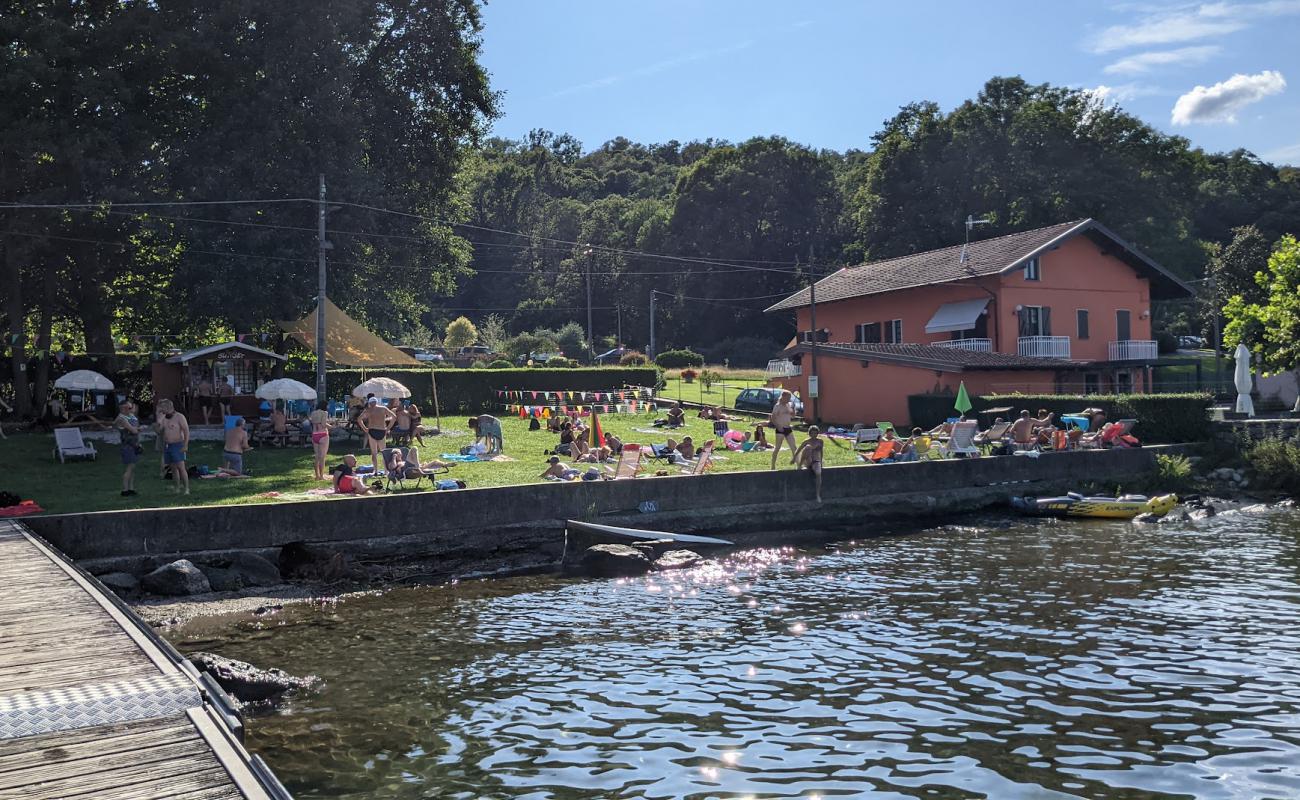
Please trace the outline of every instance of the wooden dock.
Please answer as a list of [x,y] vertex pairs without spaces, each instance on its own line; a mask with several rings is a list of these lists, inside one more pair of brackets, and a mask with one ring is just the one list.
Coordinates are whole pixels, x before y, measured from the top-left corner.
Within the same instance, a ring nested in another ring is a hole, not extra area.
[[243,724],[222,691],[145,626],[110,593],[17,522],[0,519],[0,799],[52,800],[64,798],[118,800],[173,799],[178,800],[289,800],[289,795],[260,760],[249,755],[239,742]]

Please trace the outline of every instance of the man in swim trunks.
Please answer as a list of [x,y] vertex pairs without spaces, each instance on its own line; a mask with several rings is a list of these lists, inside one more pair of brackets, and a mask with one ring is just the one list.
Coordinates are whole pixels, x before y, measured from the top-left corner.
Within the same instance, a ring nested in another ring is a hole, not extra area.
[[185,461],[190,435],[188,423],[184,415],[175,411],[173,402],[169,399],[162,399],[157,405],[156,427],[164,444],[163,463],[170,468],[175,483],[174,492],[189,495],[189,480]]
[[413,435],[414,431],[412,418],[407,406],[403,405],[398,401],[394,401],[394,405],[391,408],[395,415],[395,421],[393,429],[394,436],[403,437],[409,441]]
[[821,490],[824,447],[824,440],[819,438],[819,428],[814,425],[809,427],[808,432],[809,437],[793,452],[800,469],[806,468],[813,472],[815,479],[816,498],[818,503],[822,502]]
[[396,417],[392,411],[380,403],[378,399],[372,396],[367,401],[367,406],[358,418],[358,423],[367,433],[367,441],[372,458],[372,464],[377,472],[379,471],[380,455],[390,430],[395,422]]
[[552,478],[559,480],[571,480],[581,474],[580,471],[561,461],[558,456],[552,456],[548,461],[548,468],[538,477],[542,479]]
[[244,474],[243,465],[243,454],[249,450],[253,449],[249,442],[244,417],[237,417],[234,426],[225,431],[225,440],[223,450],[223,469],[236,475]]
[[227,380],[220,380],[216,386],[216,393],[223,420],[227,416],[232,415],[231,404],[234,393],[232,386]]
[[198,384],[196,392],[199,407],[203,416],[203,421],[205,425],[209,424],[209,417],[214,405],[215,396],[212,381],[208,375],[204,375]]
[[791,405],[792,394],[787,390],[782,392],[777,403],[773,408],[769,416],[768,426],[773,429],[775,439],[771,465],[771,469],[775,470],[778,455],[783,441],[787,444],[791,452],[791,464],[795,463],[796,444],[792,429],[793,409]]

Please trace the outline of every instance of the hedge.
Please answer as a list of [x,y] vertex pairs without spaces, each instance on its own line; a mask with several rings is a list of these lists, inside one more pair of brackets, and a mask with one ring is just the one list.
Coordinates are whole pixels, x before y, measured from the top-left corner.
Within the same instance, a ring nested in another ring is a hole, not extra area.
[[[438,403],[443,414],[489,412],[497,401],[495,393],[497,389],[589,391],[618,389],[628,385],[658,387],[661,381],[661,371],[654,367],[628,367],[548,369],[533,368],[454,370],[437,370]],[[351,369],[328,370],[327,385],[329,397],[336,399],[349,396],[353,388],[368,378],[389,377],[400,382],[412,391],[412,396],[426,413],[431,411],[432,389],[429,368],[390,368],[367,370]],[[291,376],[313,386],[314,375],[296,374]]]
[[702,355],[689,349],[663,351],[655,359],[655,363],[664,368],[703,367],[704,359]]
[[[972,413],[979,413],[989,408],[1011,406],[1010,416],[1018,415],[1020,410],[1027,409],[1035,415],[1040,408],[1058,415],[1077,412],[1089,407],[1101,408],[1110,420],[1133,418],[1140,421],[1134,432],[1141,441],[1153,444],[1203,441],[1209,438],[1208,408],[1211,396],[1202,392],[1176,394],[1076,395],[971,395]],[[910,395],[909,412],[913,423],[925,427],[955,415],[953,395]]]

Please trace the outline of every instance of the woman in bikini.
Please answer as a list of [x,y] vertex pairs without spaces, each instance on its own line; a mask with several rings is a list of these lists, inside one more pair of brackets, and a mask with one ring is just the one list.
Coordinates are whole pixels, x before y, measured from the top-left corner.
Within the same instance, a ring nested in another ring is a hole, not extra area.
[[819,437],[819,428],[815,425],[808,428],[809,438],[799,445],[794,454],[798,468],[808,468],[815,476],[816,497],[818,504],[822,502],[821,491],[824,443]]
[[315,480],[320,481],[325,480],[325,462],[328,454],[330,443],[330,418],[328,412],[323,409],[315,409],[309,416],[309,423],[311,427],[310,437],[314,453],[314,464]]

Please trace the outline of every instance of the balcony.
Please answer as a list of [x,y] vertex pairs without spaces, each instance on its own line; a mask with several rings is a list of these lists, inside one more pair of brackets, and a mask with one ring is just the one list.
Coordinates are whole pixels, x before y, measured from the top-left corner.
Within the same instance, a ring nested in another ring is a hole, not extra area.
[[990,339],[986,338],[970,338],[965,339],[934,342],[931,346],[959,349],[970,351],[990,353],[992,350],[992,344]]
[[1158,359],[1158,346],[1155,340],[1122,340],[1108,342],[1108,357],[1110,361],[1149,361]]
[[1018,338],[1018,355],[1026,357],[1041,358],[1070,359],[1071,355],[1070,337],[1066,336],[1030,336]]
[[801,367],[786,359],[775,359],[769,361],[766,370],[766,377],[770,380],[776,378],[784,378],[799,377],[801,374]]

